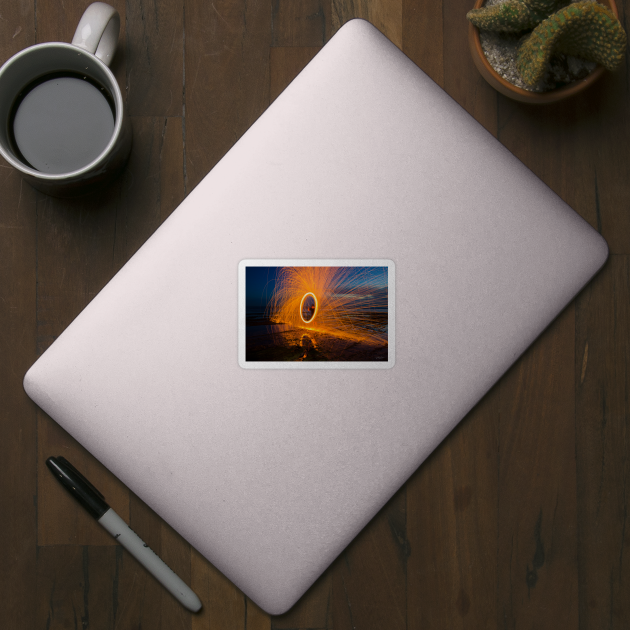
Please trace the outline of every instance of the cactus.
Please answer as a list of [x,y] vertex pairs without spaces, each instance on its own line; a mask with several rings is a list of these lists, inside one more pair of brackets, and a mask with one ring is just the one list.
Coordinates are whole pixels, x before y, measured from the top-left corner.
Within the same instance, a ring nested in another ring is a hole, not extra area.
[[554,53],[564,53],[598,63],[610,70],[616,69],[623,59],[627,41],[625,32],[614,14],[607,8],[595,2],[586,0],[568,5],[541,22],[523,42],[517,55],[517,68],[523,79],[528,85],[533,85],[542,79],[548,67],[549,60]]
[[567,4],[568,0],[508,0],[499,4],[469,11],[466,16],[474,25],[483,30],[512,33],[532,29],[559,8]]

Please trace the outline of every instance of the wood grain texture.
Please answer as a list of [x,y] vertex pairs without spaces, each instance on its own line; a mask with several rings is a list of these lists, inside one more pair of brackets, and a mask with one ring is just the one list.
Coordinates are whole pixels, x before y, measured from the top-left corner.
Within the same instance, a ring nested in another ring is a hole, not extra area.
[[193,619],[192,630],[245,630],[247,619],[247,605],[245,595],[195,550],[193,549],[191,567],[191,587],[203,602],[203,608]]
[[2,64],[13,55],[26,47],[37,43],[36,20],[36,15],[34,3],[28,0],[18,0],[14,2],[2,4],[2,20],[0,20],[0,60]]
[[442,10],[443,16],[443,56],[444,78],[443,88],[452,97],[492,134],[496,137],[497,133],[497,102],[498,94],[485,82],[476,69],[470,55],[468,45],[468,25],[464,16],[471,7],[471,3],[467,0],[443,0]]
[[191,191],[208,172],[262,113],[269,104],[269,47],[271,43],[271,13],[269,3],[262,0],[255,0],[244,3],[222,0],[211,3],[195,2],[185,5],[185,111],[186,191]]
[[132,153],[125,171],[118,183],[120,190],[116,191],[117,198],[114,213],[115,224],[109,253],[114,271],[118,271],[181,202],[184,196],[182,119],[177,117],[131,117],[134,134]]
[[[73,201],[54,200],[36,192],[0,161],[0,443],[4,445],[0,481],[0,620],[12,630],[69,628],[283,630],[473,628],[566,628],[623,630],[630,626],[628,497],[630,306],[630,160],[627,149],[630,142],[630,63],[602,79],[596,87],[573,100],[540,108],[511,102],[488,87],[473,66],[467,49],[465,13],[473,2],[413,0],[144,0],[135,3],[112,0],[122,17],[121,41],[112,68],[126,98],[135,135],[132,155],[124,174],[104,192]],[[258,608],[30,401],[20,385],[24,372],[135,252],[340,27],[355,16],[371,21],[608,240],[612,255],[602,272],[452,433],[421,468],[287,614],[271,617]],[[87,474],[121,515],[197,591],[205,607],[194,616],[181,608],[125,550],[114,544],[53,481],[43,462],[50,454],[65,454]],[[87,2],[42,0],[0,0],[0,62],[36,41],[70,41]],[[629,0],[618,2],[622,23],[627,22]]]
[[578,623],[575,425],[574,347],[575,341],[574,308],[572,304],[551,325],[502,380],[499,429],[497,595],[498,622],[509,628],[576,628]]
[[407,484],[407,534],[411,548],[407,568],[408,630],[420,630],[426,628],[485,628],[496,616],[498,493],[498,424],[501,387],[493,388],[411,478]]
[[0,198],[13,203],[0,202],[0,443],[3,447],[0,468],[0,546],[0,619],[12,619],[17,630],[33,627],[33,611],[29,604],[36,568],[37,518],[37,410],[23,392],[22,381],[25,372],[37,357],[34,331],[36,327],[35,309],[36,295],[36,195],[4,161],[0,159]]
[[407,603],[406,580],[407,560],[410,553],[410,546],[406,531],[406,488],[403,487],[343,552],[332,566],[332,627],[336,630],[352,630],[356,628],[387,628],[391,630],[404,630],[407,626]]
[[630,531],[627,520],[630,504],[630,434],[628,427],[630,416],[630,404],[627,392],[630,388],[630,372],[628,365],[630,354],[630,259],[625,255],[613,255],[602,272],[576,301],[576,355],[575,360],[578,515],[579,608],[580,628],[630,628],[630,570],[628,560],[630,552]]
[[402,10],[403,26],[402,34],[403,52],[440,86],[444,88],[444,57],[440,52],[443,48],[443,6],[442,1],[430,0],[403,0]]
[[314,629],[327,629],[333,627],[332,593],[333,581],[333,569],[328,569],[308,590],[296,604],[285,614],[271,617],[271,630]]
[[130,42],[125,51],[128,113],[132,116],[181,116],[183,107],[183,0],[172,0],[168,3],[157,0],[136,0],[127,4],[126,13],[127,40]]
[[402,24],[403,0],[332,0],[332,29],[333,33],[349,20],[355,18],[361,18],[369,21],[402,50],[402,39],[403,31]]
[[[37,433],[36,408],[25,395],[22,386],[24,372],[36,358],[36,346],[33,332],[36,326],[35,306],[36,300],[36,194],[4,160],[0,158],[0,444],[3,448],[0,463],[0,591],[0,619],[10,621],[15,630],[26,630],[35,626],[35,610],[32,604],[33,584],[36,580],[37,562],[36,548],[37,538]],[[0,6],[0,64],[23,48],[36,42],[34,7],[31,2],[20,1]]]
[[113,628],[115,613],[117,609],[116,547],[108,547],[73,545],[65,545],[50,547],[41,547],[38,551],[36,590],[38,596],[35,608],[37,621],[31,628],[45,628],[49,630],[67,630],[73,628],[86,628],[104,630]]
[[[591,222],[602,234],[607,241],[611,252],[622,254],[630,254],[630,214],[627,210],[630,206],[630,179],[628,175],[628,152],[623,149],[630,144],[630,128],[628,104],[630,100],[630,64],[627,60],[618,73],[603,76],[597,87],[597,92],[589,96],[594,99],[595,116],[589,120],[589,151],[594,169],[590,172],[591,186],[594,190],[595,200],[588,217]],[[625,24],[630,13],[627,3],[623,3],[622,12],[625,5]],[[626,24],[626,32],[630,31]]]
[[331,5],[329,1],[323,0],[272,0],[272,46],[287,47],[306,47],[321,46],[327,42],[330,37],[331,23]]

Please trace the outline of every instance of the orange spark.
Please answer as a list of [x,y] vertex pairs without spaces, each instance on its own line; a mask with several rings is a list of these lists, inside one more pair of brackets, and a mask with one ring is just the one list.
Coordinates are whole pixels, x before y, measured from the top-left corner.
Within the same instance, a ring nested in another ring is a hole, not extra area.
[[[267,315],[273,322],[289,324],[296,327],[330,334],[366,343],[387,344],[388,312],[387,268],[353,267],[283,267],[278,270],[275,287],[267,308]],[[314,301],[314,313],[306,320],[303,313],[304,302],[310,296]]]

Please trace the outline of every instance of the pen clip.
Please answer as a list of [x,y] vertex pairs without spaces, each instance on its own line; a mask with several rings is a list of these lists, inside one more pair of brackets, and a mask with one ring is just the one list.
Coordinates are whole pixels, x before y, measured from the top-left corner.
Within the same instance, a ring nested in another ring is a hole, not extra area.
[[61,464],[70,471],[88,487],[98,496],[102,499],[105,500],[104,496],[88,479],[67,460],[62,456],[58,456],[54,458],[57,462]]

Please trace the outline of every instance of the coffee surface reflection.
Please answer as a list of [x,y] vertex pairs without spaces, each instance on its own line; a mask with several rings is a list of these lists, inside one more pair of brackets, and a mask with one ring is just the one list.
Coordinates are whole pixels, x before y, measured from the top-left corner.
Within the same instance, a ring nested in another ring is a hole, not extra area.
[[62,73],[41,78],[27,86],[18,97],[14,106],[12,120],[12,138],[15,150],[25,162],[38,171],[50,174],[70,173],[78,170],[94,161],[105,149],[113,136],[115,120],[113,100],[105,88],[94,81],[71,73]]

